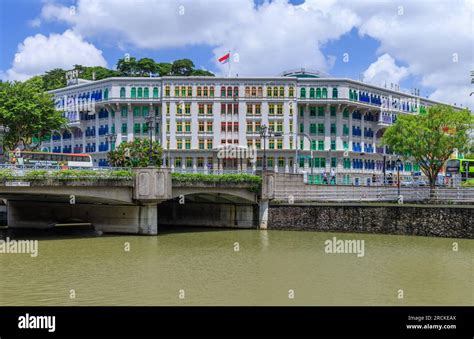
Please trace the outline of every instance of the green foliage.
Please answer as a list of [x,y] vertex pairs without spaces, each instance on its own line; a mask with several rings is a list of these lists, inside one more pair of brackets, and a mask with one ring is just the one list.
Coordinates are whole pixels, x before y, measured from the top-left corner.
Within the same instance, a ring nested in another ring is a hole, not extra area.
[[45,72],[45,74],[41,76],[41,77],[43,81],[43,89],[47,91],[65,87],[66,85],[66,71],[62,69],[58,68]]
[[[149,139],[143,139],[137,138],[130,142],[122,142],[115,150],[108,152],[108,159],[111,165],[117,167],[146,167],[150,165],[149,160],[149,156],[150,144]],[[154,165],[159,166],[161,165],[162,151],[161,145],[155,140],[152,145],[152,160]]]
[[[77,169],[72,169],[51,171],[40,169],[36,170],[25,171],[25,174],[22,176],[15,176],[18,178],[28,180],[57,179],[77,180],[84,179],[131,179],[133,175],[130,170],[99,170]],[[9,179],[15,178],[11,172],[6,173],[6,178]],[[1,172],[0,174],[0,178],[2,178]]]
[[250,190],[257,193],[260,191],[261,185],[262,180],[260,176],[253,175],[247,174],[226,174],[218,175],[210,174],[188,173],[172,173],[172,179],[174,183],[206,183],[229,184],[242,184],[251,185]]
[[405,114],[399,115],[396,122],[385,131],[382,141],[383,144],[388,146],[391,150],[405,158],[412,159],[419,164],[421,169],[428,178],[430,182],[430,186],[434,188],[437,176],[445,162],[449,159],[453,152],[457,149],[462,153],[472,147],[472,141],[469,137],[469,130],[473,128],[473,117],[469,110],[456,111],[452,107],[441,105],[437,105],[428,108],[427,114],[421,115],[413,115]]
[[32,142],[34,137],[40,140],[46,135],[50,134],[52,130],[59,130],[65,127],[66,121],[62,112],[57,110],[52,99],[52,95],[44,91],[44,83],[41,77],[36,77],[24,82],[4,82],[0,87],[0,125],[6,128],[3,139],[3,146],[6,151],[14,149],[21,146],[28,150],[33,150],[39,147],[39,142],[35,144]]
[[32,180],[43,179],[47,177],[48,175],[48,171],[46,170],[32,170],[27,172],[26,172],[24,177],[26,178],[24,179]]
[[462,184],[462,186],[467,187],[474,187],[474,179],[470,179],[468,180]]
[[14,176],[12,171],[8,169],[0,169],[0,179],[12,179]]

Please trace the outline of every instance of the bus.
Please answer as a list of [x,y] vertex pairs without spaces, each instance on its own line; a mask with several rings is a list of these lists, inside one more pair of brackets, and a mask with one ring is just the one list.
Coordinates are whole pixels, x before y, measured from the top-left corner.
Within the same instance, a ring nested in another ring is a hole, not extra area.
[[21,151],[10,152],[9,160],[11,164],[40,167],[60,166],[64,169],[70,168],[93,167],[92,157],[88,154],[55,153],[47,152]]
[[459,159],[452,159],[447,161],[446,166],[446,173],[458,174],[462,174],[461,175],[462,178],[466,178],[466,175],[469,179],[474,177],[474,159],[461,159],[457,158]]

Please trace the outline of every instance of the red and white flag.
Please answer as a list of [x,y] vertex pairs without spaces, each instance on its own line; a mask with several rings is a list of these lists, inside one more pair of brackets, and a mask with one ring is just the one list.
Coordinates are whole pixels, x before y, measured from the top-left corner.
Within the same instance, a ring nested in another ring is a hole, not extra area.
[[218,61],[222,64],[224,64],[230,61],[230,52],[227,53],[218,59]]

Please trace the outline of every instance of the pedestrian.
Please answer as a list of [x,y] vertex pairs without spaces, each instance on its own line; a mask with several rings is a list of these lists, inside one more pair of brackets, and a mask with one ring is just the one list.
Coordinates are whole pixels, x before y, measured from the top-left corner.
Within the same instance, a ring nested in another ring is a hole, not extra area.
[[328,181],[327,174],[324,168],[323,167],[321,175],[323,184],[328,184]]
[[335,169],[333,168],[331,168],[330,175],[330,183],[332,184],[336,184],[336,178]]

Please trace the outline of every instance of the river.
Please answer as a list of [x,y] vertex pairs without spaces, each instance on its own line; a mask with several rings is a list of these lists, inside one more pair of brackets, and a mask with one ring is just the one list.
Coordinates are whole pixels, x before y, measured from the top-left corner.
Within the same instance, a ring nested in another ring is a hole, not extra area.
[[[43,235],[40,230],[17,238],[38,239],[38,255],[4,253],[0,255],[0,305],[81,305],[348,305],[474,305],[473,288],[474,240],[405,236],[279,231],[176,228],[166,230],[157,236],[111,236],[89,237],[75,234]],[[353,254],[331,254],[325,252],[325,241],[334,237],[341,240],[364,240],[364,257]],[[453,251],[453,241],[458,243],[458,251]],[[403,298],[399,299],[399,290],[403,290]]]

